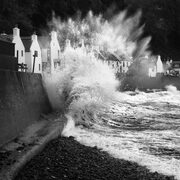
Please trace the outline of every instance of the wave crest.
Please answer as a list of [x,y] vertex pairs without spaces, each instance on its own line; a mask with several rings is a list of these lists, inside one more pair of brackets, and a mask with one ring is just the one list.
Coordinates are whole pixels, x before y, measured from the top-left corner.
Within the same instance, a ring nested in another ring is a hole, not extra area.
[[[76,124],[83,124],[89,126],[96,119],[96,115],[100,112],[101,108],[106,108],[108,103],[115,98],[116,90],[119,84],[119,82],[115,77],[113,70],[109,68],[109,66],[105,64],[91,55],[84,52],[82,48],[72,49],[74,48],[67,48],[64,53],[66,64],[65,68],[62,70],[56,70],[49,78],[46,78],[46,84],[50,82],[51,92],[47,86],[49,98],[52,99],[54,104],[54,99],[59,102],[53,105],[55,109],[60,109],[74,119]],[[56,98],[52,98],[56,92]],[[54,93],[52,93],[52,88],[54,89]]]

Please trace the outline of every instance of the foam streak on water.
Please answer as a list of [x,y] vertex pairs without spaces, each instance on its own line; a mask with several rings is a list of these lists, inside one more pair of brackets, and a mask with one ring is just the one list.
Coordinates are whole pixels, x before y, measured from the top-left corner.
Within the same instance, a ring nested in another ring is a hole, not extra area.
[[156,171],[168,175],[172,175],[180,180],[180,114],[179,110],[180,106],[180,92],[168,90],[168,91],[150,93],[138,92],[134,93],[130,92],[124,93],[119,93],[117,99],[122,99],[114,101],[110,106],[109,110],[102,111],[98,116],[99,120],[91,129],[80,127],[71,127],[71,130],[66,133],[66,136],[72,135],[80,142],[89,146],[96,146],[108,152],[115,157],[136,162],[141,165],[148,167],[152,171]]
[[[63,111],[66,115],[68,122],[66,127],[63,132],[63,136],[74,136],[80,142],[89,146],[96,146],[108,152],[115,157],[136,162],[147,167],[152,171],[156,171],[168,175],[172,175],[180,180],[180,93],[175,87],[171,86],[167,87],[167,91],[162,91],[150,93],[146,93],[138,91],[121,93],[116,91],[119,83],[116,79],[112,69],[96,58],[92,51],[88,54],[81,48],[74,49],[68,45],[63,53],[65,65],[64,70],[52,72],[51,76],[44,76],[46,86],[49,97],[54,109]],[[87,32],[91,32],[90,29],[95,29],[94,34],[100,33],[97,39],[93,39],[95,45],[106,45],[107,50],[115,51],[116,50],[120,53],[132,56],[135,49],[136,54],[143,55],[149,41],[138,47],[136,40],[132,40],[132,36],[138,37],[142,32],[142,28],[138,29],[138,23],[134,23],[139,16],[125,20],[125,14],[123,13],[116,17],[111,22],[103,21],[98,17],[92,17],[92,14],[89,15],[90,25],[83,21],[76,27],[76,22],[72,21],[63,24],[56,22],[60,32],[62,27],[68,27],[76,36],[80,33],[87,34],[78,30],[87,28]]]
[[50,85],[51,88],[47,87],[49,95],[55,106],[57,106],[66,113],[68,121],[67,125],[63,132],[63,136],[73,136],[81,143],[90,146],[96,146],[108,152],[115,157],[136,162],[141,165],[148,167],[152,171],[157,171],[166,175],[172,175],[180,180],[180,111],[180,93],[175,87],[171,86],[167,87],[167,91],[163,91],[148,93],[138,91],[121,93],[116,91],[118,83],[111,69],[106,65],[94,58],[90,58],[88,55],[83,53],[81,49],[69,49],[67,52],[69,62],[64,70],[55,72],[52,76],[46,79],[46,85]]

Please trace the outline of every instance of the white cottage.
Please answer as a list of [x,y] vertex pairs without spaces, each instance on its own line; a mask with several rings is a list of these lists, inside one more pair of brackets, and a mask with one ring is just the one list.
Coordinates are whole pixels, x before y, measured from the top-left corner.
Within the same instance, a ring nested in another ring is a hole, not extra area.
[[38,41],[37,36],[38,35],[34,34],[30,37],[24,37],[22,38],[25,48],[25,61],[28,67],[28,72],[41,73],[42,73],[42,62],[41,49]]
[[52,31],[51,33],[50,48],[50,56],[51,68],[51,72],[53,72],[55,67],[60,66],[60,56],[61,50],[60,52],[60,47],[57,36],[57,32],[56,31]]
[[116,54],[108,52],[109,51],[96,51],[95,49],[95,56],[99,59],[103,61],[105,63],[111,68],[113,69],[115,73],[119,73],[121,68],[120,69],[121,63],[118,56]]
[[53,72],[55,68],[57,68],[61,66],[61,62],[62,58],[60,46],[58,40],[57,33],[56,31],[52,31],[50,34],[50,36],[42,36],[38,37],[39,42],[41,50],[42,55],[43,69],[49,72]]
[[42,61],[42,71],[49,71],[50,73],[50,37],[48,36],[38,36],[38,41],[41,49]]
[[120,55],[119,58],[120,63],[119,68],[119,72],[122,73],[128,73],[126,72],[130,69],[129,68],[131,65],[133,61],[132,58],[130,58],[124,55]]
[[15,45],[15,57],[17,57],[19,65],[20,64],[22,63],[25,64],[25,48],[21,39],[20,34],[20,29],[18,27],[14,27],[16,28],[13,28],[13,37],[12,41]]
[[163,62],[162,64],[161,57],[159,55],[156,63],[156,65],[157,73],[161,73],[159,74],[164,73]]
[[146,65],[148,68],[148,76],[151,77],[155,77],[159,74],[160,74],[164,73],[164,69],[162,61],[161,62],[161,57],[158,55],[155,59],[152,57],[148,57],[150,61],[145,62],[147,63]]

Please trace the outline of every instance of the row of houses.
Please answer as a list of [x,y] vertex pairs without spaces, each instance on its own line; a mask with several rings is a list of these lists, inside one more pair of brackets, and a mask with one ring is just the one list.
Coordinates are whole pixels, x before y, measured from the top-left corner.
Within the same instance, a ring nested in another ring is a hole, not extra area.
[[[18,71],[24,71],[38,73],[42,73],[43,69],[48,66],[52,73],[57,66],[63,66],[65,60],[58,41],[57,33],[56,31],[52,31],[49,36],[38,36],[34,33],[31,37],[20,37],[20,30],[18,27],[14,27],[12,35],[8,35],[4,33],[0,35],[0,60],[5,59],[7,64],[8,60],[7,59],[12,59],[9,64],[16,70],[16,65],[19,65]],[[90,50],[88,46],[85,46],[84,40],[81,40],[80,46],[88,53],[93,50],[93,54],[100,60],[104,63],[108,64],[115,71],[113,72],[122,74],[126,73],[133,62],[133,58],[125,55],[117,51],[115,52],[109,52],[104,50],[100,47],[91,47],[91,50]],[[152,77],[156,77],[158,73],[163,73],[167,74],[172,70],[180,74],[180,62],[174,62],[170,61],[169,63],[163,64],[160,55],[154,58],[146,56],[141,58],[142,68],[147,76]],[[70,40],[66,40],[66,46],[72,48]],[[2,53],[3,57],[1,59]]]
[[[141,73],[149,77],[156,77],[163,74],[165,75],[180,76],[180,61],[173,61],[171,60],[164,63],[162,61],[160,55],[156,56],[150,56],[146,55],[146,56],[139,57],[138,60],[140,63],[140,67],[139,71],[143,72]],[[113,70],[114,68],[115,73],[122,74],[123,74],[127,73],[134,60],[133,59],[132,57],[129,57],[121,53],[116,52],[110,53],[106,51],[98,50],[98,55],[97,57],[103,61],[103,62],[108,64]]]
[[[61,52],[60,47],[58,41],[57,34],[54,30],[50,33],[50,37],[38,37],[35,33],[30,37],[21,37],[20,34],[20,30],[18,27],[14,27],[16,28],[13,28],[13,33],[12,35],[8,35],[4,33],[0,35],[0,42],[7,44],[6,50],[10,49],[10,46],[12,46],[11,51],[11,53],[5,55],[13,56],[17,59],[19,67],[19,71],[33,72],[36,73],[42,73],[43,65],[43,63],[47,64],[48,60],[53,64],[54,61],[60,60],[60,56]],[[51,66],[52,70],[54,69],[54,66]],[[13,47],[13,52],[12,50]]]
[[130,57],[120,54],[117,52],[111,52],[100,50],[96,50],[96,54],[95,52],[97,58],[101,60],[102,60],[103,63],[107,64],[113,69],[115,73],[121,73],[123,74],[127,72],[130,66],[133,62],[133,61],[132,57]]
[[[50,36],[39,36],[39,37],[35,34],[34,34],[30,37],[21,37],[20,34],[20,30],[18,27],[14,27],[16,28],[13,28],[13,35],[8,35],[4,33],[0,35],[0,41],[4,40],[9,43],[14,44],[14,57],[17,58],[19,66],[20,66],[19,71],[24,71],[38,73],[42,73],[42,71],[47,65],[49,62],[50,71],[52,72],[56,66],[60,66],[64,60],[58,40],[57,34],[55,31],[51,31]],[[120,55],[117,53],[112,53],[105,51],[99,49],[101,48],[93,48],[94,53],[98,59],[99,59],[103,61],[103,63],[107,63],[113,70],[114,68],[115,73],[125,73],[128,71],[129,67],[132,63],[132,58],[125,57],[124,55]],[[88,47],[84,45],[84,41],[82,40],[80,44],[81,48],[84,48],[88,53]],[[66,40],[66,47],[71,46],[72,48],[70,40]],[[26,68],[21,68],[21,67],[25,67]]]

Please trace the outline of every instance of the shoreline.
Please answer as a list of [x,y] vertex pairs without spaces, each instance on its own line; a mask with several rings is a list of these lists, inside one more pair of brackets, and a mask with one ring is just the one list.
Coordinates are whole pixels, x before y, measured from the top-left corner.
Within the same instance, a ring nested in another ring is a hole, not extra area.
[[160,174],[156,172],[151,172],[145,167],[141,166],[136,163],[120,159],[117,159],[111,156],[107,153],[101,150],[96,147],[91,147],[85,146],[76,141],[73,137],[58,137],[58,138],[50,142],[45,146],[44,150],[30,160],[20,171],[15,178],[15,180],[48,180],[53,179],[62,180],[66,179],[71,180],[79,179],[84,180],[116,180],[120,179],[127,180],[173,180],[176,179],[172,176],[168,176]]

